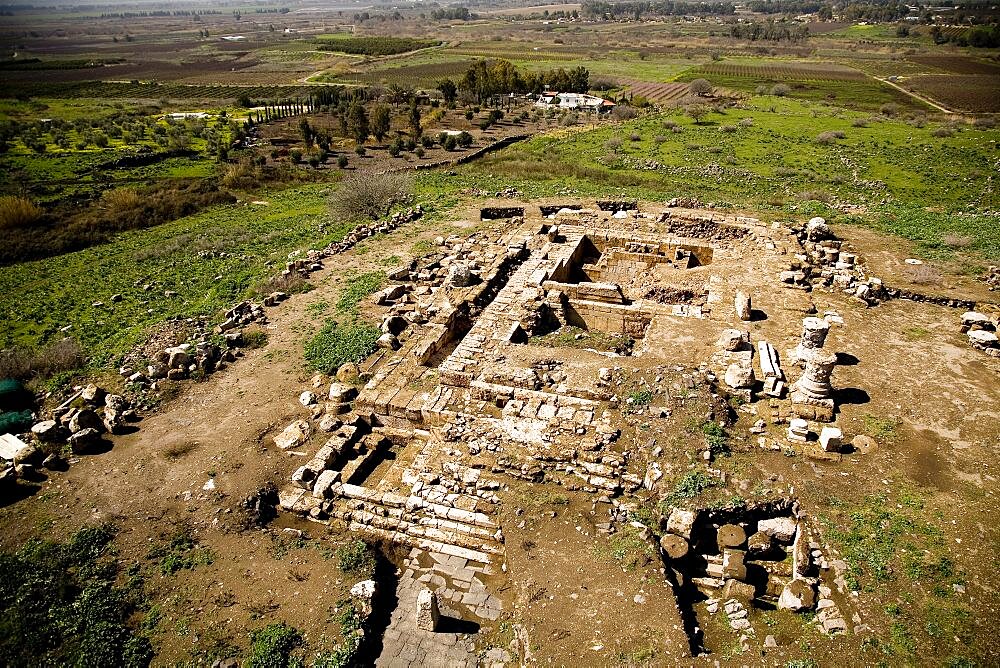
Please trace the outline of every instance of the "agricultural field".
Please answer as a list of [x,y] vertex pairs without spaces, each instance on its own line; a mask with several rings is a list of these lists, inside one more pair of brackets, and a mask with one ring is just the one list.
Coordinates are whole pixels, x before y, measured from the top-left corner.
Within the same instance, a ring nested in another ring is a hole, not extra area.
[[684,83],[651,83],[619,79],[618,83],[626,87],[632,96],[640,96],[652,103],[658,105],[668,105],[689,95],[689,86]]
[[864,74],[854,69],[833,63],[804,62],[790,61],[786,62],[774,61],[767,63],[725,61],[708,63],[700,67],[700,71],[707,75],[719,75],[725,77],[736,77],[778,81],[787,80],[818,81],[862,81],[866,78]]
[[715,86],[743,93],[756,93],[774,90],[775,85],[781,85],[788,89],[785,94],[796,98],[829,104],[851,109],[874,110],[885,104],[890,103],[913,109],[923,109],[927,106],[902,92],[873,79],[805,79],[799,69],[794,76],[769,75],[767,66],[756,66],[747,71],[757,73],[746,76],[714,74],[710,69],[714,63],[685,71],[677,80],[689,82],[697,78],[705,78]]
[[924,95],[950,108],[977,113],[1000,113],[1000,77],[979,75],[937,75],[929,74],[907,77],[902,84],[906,88]]
[[957,55],[909,55],[906,60],[922,65],[927,66],[933,70],[938,70],[961,75],[986,75],[994,77],[1000,76],[1000,62],[992,61]]

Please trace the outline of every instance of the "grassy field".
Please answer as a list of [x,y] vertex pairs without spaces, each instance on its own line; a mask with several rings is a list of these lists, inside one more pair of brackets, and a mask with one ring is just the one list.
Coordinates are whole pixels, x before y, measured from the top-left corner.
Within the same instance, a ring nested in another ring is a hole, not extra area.
[[[990,177],[995,159],[991,148],[1000,136],[999,131],[964,128],[949,136],[935,136],[942,127],[931,122],[922,128],[905,121],[848,112],[793,99],[763,96],[723,113],[709,113],[698,125],[679,112],[642,118],[622,125],[585,132],[569,131],[536,139],[464,168],[458,178],[493,191],[512,186],[531,196],[566,194],[588,196],[618,192],[653,199],[694,195],[706,201],[772,212],[773,217],[817,211],[835,218],[839,215],[827,203],[843,202],[866,207],[870,214],[839,218],[868,225],[912,239],[929,255],[949,253],[944,238],[951,235],[969,240],[969,248],[989,259],[1000,258],[1000,236],[992,219],[977,213],[999,208],[1000,198]],[[817,139],[823,132],[843,132],[844,138],[822,143]]]
[[[222,206],[151,229],[122,234],[115,242],[56,257],[0,269],[0,292],[5,326],[0,334],[0,348],[16,344],[33,346],[63,335],[59,329],[70,326],[66,334],[77,338],[98,365],[109,362],[141,341],[148,327],[172,317],[211,316],[250,295],[262,280],[278,272],[289,252],[310,245],[319,246],[343,236],[349,227],[326,216],[327,185],[259,194],[265,205],[239,204]],[[225,253],[225,257],[200,256],[202,251]],[[111,296],[120,293],[122,302],[112,303]],[[164,297],[166,290],[178,293],[176,297]]]

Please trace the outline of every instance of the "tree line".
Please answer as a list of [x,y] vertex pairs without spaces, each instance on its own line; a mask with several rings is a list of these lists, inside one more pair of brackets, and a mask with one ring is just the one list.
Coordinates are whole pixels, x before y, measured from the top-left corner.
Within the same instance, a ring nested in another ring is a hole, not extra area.
[[800,24],[793,24],[771,20],[765,23],[741,23],[733,24],[730,28],[730,37],[752,41],[799,42],[809,37],[809,30],[807,26]]
[[340,52],[359,55],[379,56],[399,54],[439,45],[440,40],[426,40],[404,37],[376,37],[350,37],[321,40],[316,47],[319,50]]
[[538,93],[548,90],[555,90],[561,92],[585,93],[589,90],[590,80],[590,73],[583,65],[566,70],[562,68],[541,72],[522,72],[509,61],[502,59],[476,61],[466,72],[457,84],[446,79],[438,84],[447,103],[451,104],[455,100],[456,89],[465,92],[482,104],[501,95],[513,94]]
[[619,2],[608,2],[601,0],[586,0],[581,7],[582,14],[589,18],[617,19],[624,18],[633,18],[637,20],[643,16],[690,15],[731,15],[735,13],[735,4],[728,2],[678,2],[671,0]]
[[456,7],[452,8],[435,9],[431,13],[431,18],[437,20],[459,20],[466,21],[474,17],[466,7]]

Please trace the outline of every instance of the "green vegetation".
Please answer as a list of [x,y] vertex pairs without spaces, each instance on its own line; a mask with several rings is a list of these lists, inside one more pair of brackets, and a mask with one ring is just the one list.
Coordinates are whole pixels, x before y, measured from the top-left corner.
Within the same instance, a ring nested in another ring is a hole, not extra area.
[[370,577],[375,567],[375,556],[370,546],[361,540],[354,540],[337,549],[336,554],[340,570],[346,573],[353,573],[363,577]]
[[347,668],[356,664],[356,656],[363,638],[361,617],[353,601],[348,599],[340,601],[330,619],[338,629],[343,642],[331,651],[326,650],[316,653],[312,663],[312,668]]
[[172,575],[181,570],[191,570],[198,566],[211,564],[216,556],[209,548],[201,547],[188,531],[180,531],[173,536],[168,543],[152,548],[146,558],[157,562],[160,573],[164,575]]
[[656,552],[650,544],[639,535],[641,530],[628,524],[608,537],[604,543],[595,545],[593,549],[595,556],[604,559],[612,559],[618,562],[627,570],[633,570],[651,563],[656,556]]
[[669,507],[679,505],[684,501],[696,498],[705,491],[720,486],[719,481],[715,478],[711,477],[700,471],[691,471],[683,476],[674,486],[670,494],[664,496],[661,502],[661,506],[665,512],[669,512]]
[[628,398],[634,406],[647,406],[652,402],[654,395],[651,390],[640,390],[630,393]]
[[714,456],[730,453],[728,441],[728,432],[719,423],[712,421],[707,421],[702,424],[701,429],[709,449]]
[[[579,197],[596,197],[612,192],[653,200],[692,195],[719,206],[746,207],[775,217],[823,215],[834,222],[862,225],[913,240],[924,255],[949,258],[957,251],[945,239],[964,238],[971,240],[961,250],[988,258],[1000,258],[1000,234],[990,217],[980,213],[1000,207],[1000,196],[988,181],[992,163],[991,142],[1000,139],[1000,131],[960,125],[952,137],[934,137],[934,124],[911,124],[906,118],[872,117],[799,100],[766,96],[753,98],[737,107],[712,111],[698,125],[679,112],[643,117],[620,125],[591,131],[543,135],[460,169],[456,178],[437,174],[422,175],[418,184],[452,191],[475,186],[492,192],[514,187],[530,199],[568,191]],[[869,208],[870,213],[845,215],[828,205],[834,198]],[[827,145],[814,143],[818,131],[843,132],[845,137]],[[610,139],[638,135],[639,141],[626,142],[612,155],[605,146]],[[958,177],[941,178],[942,165]],[[719,132],[725,124],[736,131]],[[864,128],[853,124],[865,118]]]
[[373,271],[349,277],[342,289],[336,306],[338,313],[343,314],[355,313],[359,304],[362,300],[385,286],[386,278],[385,272],[379,271]]
[[882,444],[888,444],[893,442],[897,436],[897,430],[900,424],[900,420],[892,416],[877,416],[869,414],[865,414],[862,418],[865,432],[874,439]]
[[[326,191],[321,187],[305,187],[264,194],[268,205],[237,204],[221,206],[147,230],[127,232],[116,237],[114,242],[40,261],[25,262],[0,270],[0,318],[6,323],[0,336],[0,346],[35,348],[71,334],[96,365],[110,364],[146,337],[147,328],[170,317],[215,316],[238,301],[250,297],[261,280],[279,272],[289,252],[307,245],[318,247],[342,238],[351,226],[326,218]],[[123,297],[118,303],[110,300],[115,293]],[[167,290],[177,293],[175,297],[164,297]],[[68,335],[59,331],[68,326]]]
[[342,366],[349,363],[359,363],[375,351],[377,339],[382,335],[378,327],[356,320],[341,324],[331,320],[305,344],[305,358],[312,370],[332,375]]
[[624,334],[584,330],[574,326],[565,326],[554,332],[542,335],[532,336],[529,340],[529,344],[545,347],[564,347],[582,349],[591,349],[601,351],[613,351],[624,354],[631,350],[635,342],[632,338]]
[[282,622],[270,624],[250,633],[251,644],[246,664],[250,668],[300,668],[303,664],[302,657],[296,654],[296,650],[304,643],[300,631]]
[[82,528],[66,543],[32,540],[13,553],[0,553],[0,663],[9,666],[69,665],[82,666],[123,666],[129,668],[148,666],[153,656],[151,643],[135,626],[135,617],[144,607],[143,584],[137,573],[130,571],[124,578],[111,546],[115,531],[108,526]]
[[927,657],[926,650],[932,648],[935,655],[949,652],[969,652],[973,634],[971,612],[965,603],[956,596],[956,588],[964,588],[965,580],[948,554],[948,544],[940,527],[927,518],[940,514],[928,512],[924,498],[916,491],[903,487],[893,498],[885,494],[867,496],[861,503],[845,505],[834,502],[831,514],[820,518],[827,528],[826,533],[848,564],[847,582],[852,588],[867,593],[894,591],[885,607],[887,636],[874,641],[869,649],[885,657],[893,657],[904,662]]
[[441,41],[431,40],[421,40],[412,38],[375,36],[367,37],[339,36],[339,35],[320,39],[316,47],[320,50],[372,56],[381,56],[399,54],[439,45]]

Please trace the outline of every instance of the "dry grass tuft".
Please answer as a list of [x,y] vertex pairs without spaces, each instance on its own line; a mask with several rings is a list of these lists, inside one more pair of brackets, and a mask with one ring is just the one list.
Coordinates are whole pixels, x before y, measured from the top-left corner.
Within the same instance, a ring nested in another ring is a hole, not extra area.
[[0,197],[0,229],[9,229],[29,226],[39,221],[44,214],[44,210],[25,197],[6,195]]

